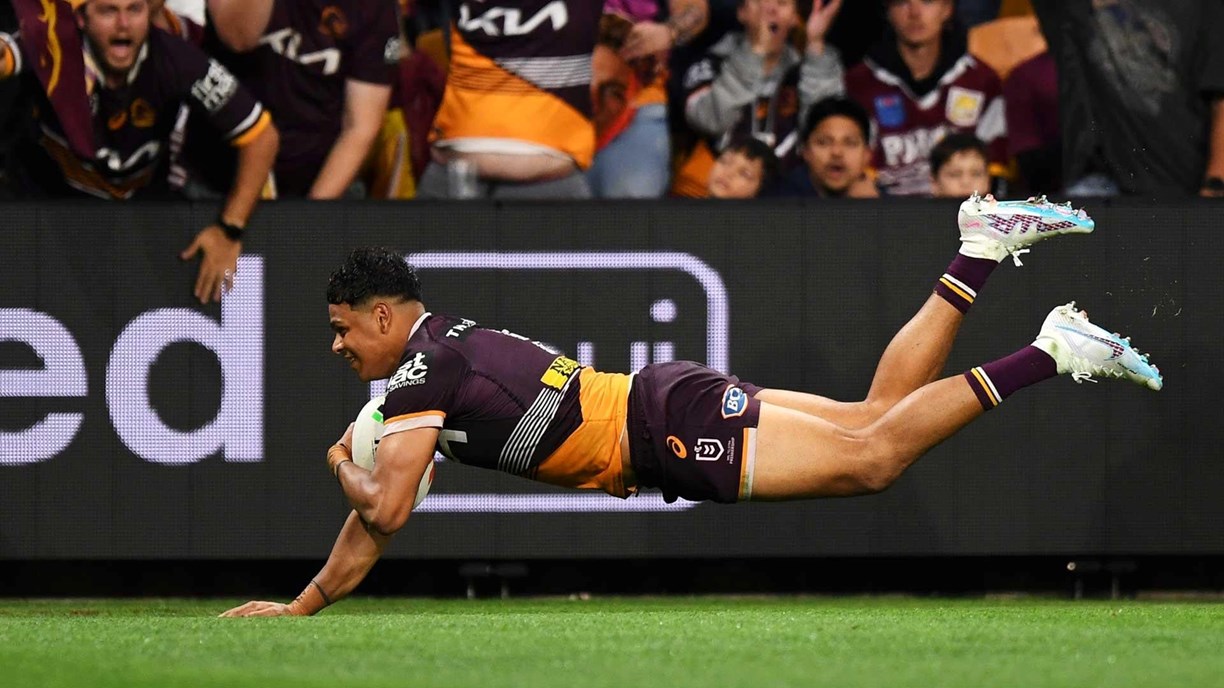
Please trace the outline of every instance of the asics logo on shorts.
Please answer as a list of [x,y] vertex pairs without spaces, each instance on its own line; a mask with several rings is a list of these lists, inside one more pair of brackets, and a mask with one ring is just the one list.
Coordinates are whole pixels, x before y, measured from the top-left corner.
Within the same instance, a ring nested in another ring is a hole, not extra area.
[[723,396],[721,414],[724,419],[742,416],[747,411],[749,398],[747,394],[740,388],[729,385]]
[[668,447],[678,458],[682,459],[687,458],[687,449],[681,440],[673,435],[667,437],[666,442]]

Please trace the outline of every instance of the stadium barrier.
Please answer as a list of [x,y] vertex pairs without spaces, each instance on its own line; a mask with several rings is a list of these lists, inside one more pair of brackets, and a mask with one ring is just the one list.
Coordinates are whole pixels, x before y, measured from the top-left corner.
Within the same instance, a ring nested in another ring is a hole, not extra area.
[[[862,398],[886,342],[923,301],[955,250],[954,204],[919,201],[877,202],[484,204],[284,203],[262,205],[245,246],[236,288],[220,305],[201,306],[190,298],[197,265],[176,257],[216,208],[181,204],[9,204],[0,249],[0,560],[323,558],[347,512],[323,455],[372,391],[331,354],[324,293],[328,274],[352,246],[394,246],[420,267],[427,307],[550,342],[600,369],[625,371],[653,361],[687,357],[749,380],[846,399]],[[1224,321],[1224,289],[1208,239],[1224,220],[1220,205],[1113,203],[1093,206],[1100,230],[1039,245],[1020,268],[1001,266],[972,310],[946,370],[950,375],[1009,353],[1031,341],[1050,307],[1074,299],[1097,320],[1130,336],[1166,373],[1166,389],[1158,394],[1120,383],[1076,384],[1066,377],[1026,390],[921,460],[888,493],[863,499],[735,506],[671,504],[649,494],[628,500],[562,490],[454,464],[440,464],[434,490],[390,550],[389,557],[471,559],[1138,554],[1224,553],[1224,420],[1214,399]]]

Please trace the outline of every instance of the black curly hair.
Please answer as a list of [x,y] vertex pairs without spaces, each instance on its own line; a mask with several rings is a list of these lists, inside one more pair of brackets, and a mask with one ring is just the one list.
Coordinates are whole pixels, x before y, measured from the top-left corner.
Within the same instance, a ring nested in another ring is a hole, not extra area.
[[344,263],[332,273],[328,281],[327,298],[329,304],[346,304],[351,307],[360,304],[373,297],[397,297],[411,301],[421,301],[421,285],[415,269],[405,261],[402,255],[387,248],[375,247],[366,247],[353,250],[347,257]]

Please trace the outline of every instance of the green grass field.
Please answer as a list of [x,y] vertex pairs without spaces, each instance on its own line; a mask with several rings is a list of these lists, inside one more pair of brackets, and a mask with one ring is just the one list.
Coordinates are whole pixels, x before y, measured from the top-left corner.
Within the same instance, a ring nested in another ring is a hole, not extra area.
[[1111,686],[1224,686],[1224,603],[1074,602],[1042,600],[939,600],[900,598],[706,598],[473,601],[357,598],[309,619],[218,619],[213,616],[237,601],[162,600],[122,601],[0,601],[0,685],[16,688],[69,687],[159,688],[225,686],[260,688],[451,686],[467,688],[561,686],[656,686],[709,688],[727,686],[973,686]]

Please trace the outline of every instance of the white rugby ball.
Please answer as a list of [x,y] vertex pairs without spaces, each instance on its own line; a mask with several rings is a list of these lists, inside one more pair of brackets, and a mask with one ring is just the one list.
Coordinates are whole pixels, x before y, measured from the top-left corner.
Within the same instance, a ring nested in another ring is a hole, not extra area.
[[[352,457],[355,464],[371,472],[375,466],[376,451],[385,429],[381,408],[386,396],[380,395],[368,401],[355,420],[352,438]],[[431,488],[435,473],[435,466],[431,458],[430,464],[423,475],[417,490],[413,508],[419,506]]]

